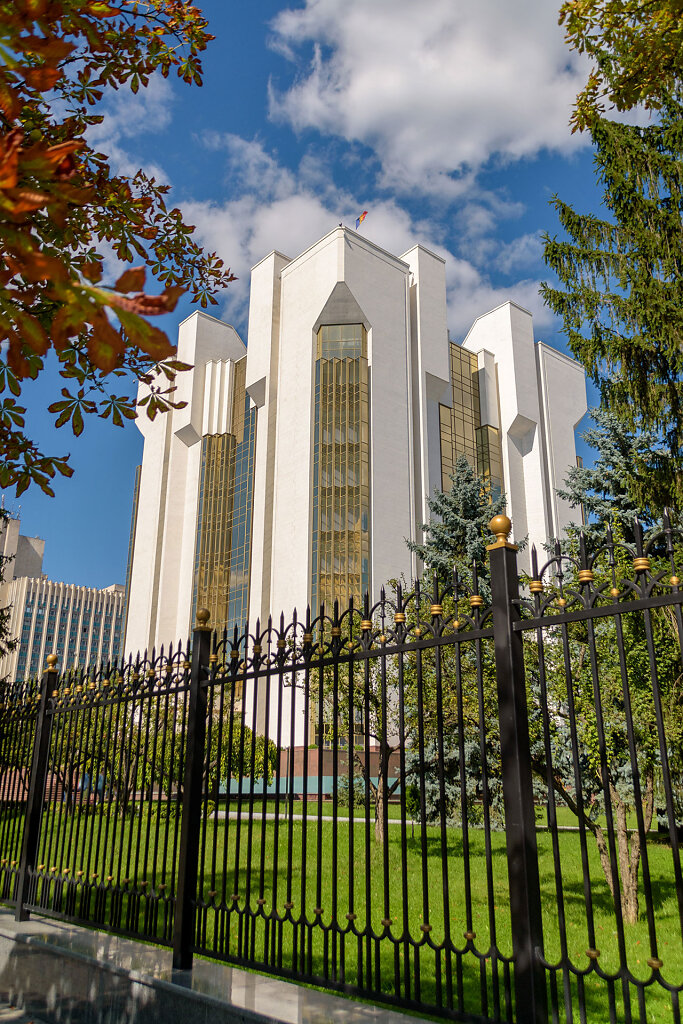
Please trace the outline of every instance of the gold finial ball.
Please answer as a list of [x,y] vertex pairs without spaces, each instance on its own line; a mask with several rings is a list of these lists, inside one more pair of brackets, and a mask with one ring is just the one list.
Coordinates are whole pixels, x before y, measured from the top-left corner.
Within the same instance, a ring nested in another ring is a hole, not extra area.
[[205,608],[199,608],[196,613],[196,617],[197,623],[199,627],[206,627],[210,618],[210,611]]
[[47,665],[49,670],[54,670],[57,664],[58,658],[56,654],[49,654],[46,659]]
[[498,542],[506,542],[512,528],[512,524],[510,518],[502,514],[500,514],[492,518],[489,524],[489,528],[496,537]]

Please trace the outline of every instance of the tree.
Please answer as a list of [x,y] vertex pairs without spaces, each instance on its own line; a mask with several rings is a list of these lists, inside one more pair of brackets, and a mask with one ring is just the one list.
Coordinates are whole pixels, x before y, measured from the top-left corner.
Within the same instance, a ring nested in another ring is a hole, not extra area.
[[[645,831],[651,827],[661,770],[651,671],[643,613],[607,617],[594,620],[591,641],[585,622],[570,623],[565,633],[571,669],[567,674],[561,630],[547,630],[544,645],[553,769],[552,788],[595,838],[605,879],[615,902],[618,898],[627,924],[638,920],[638,878],[642,853],[640,834],[628,830],[636,809],[635,773],[628,738],[625,689],[631,704],[631,720]],[[561,496],[599,520],[571,529],[564,548],[578,560],[563,562],[563,584],[567,591],[580,591],[577,566],[587,566],[580,533],[588,547],[605,546],[594,563],[595,587],[611,588],[633,578],[633,556],[623,544],[636,539],[636,519],[655,530],[661,529],[661,505],[639,506],[637,474],[666,455],[659,436],[653,432],[633,433],[615,414],[599,409],[591,411],[597,426],[584,433],[584,439],[598,451],[594,468],[571,468]],[[671,773],[679,780],[683,737],[681,648],[675,609],[666,607],[649,611],[663,707]],[[537,666],[540,652],[527,633],[526,639],[532,729],[533,769],[540,783],[548,779],[543,745],[541,696]],[[600,823],[608,798],[613,809],[619,866],[619,892],[615,892],[605,829]],[[605,737],[606,775],[604,779],[599,751],[595,689],[590,662],[591,643],[595,649]],[[581,803],[577,796],[571,749],[569,683],[575,708],[574,726],[580,753]],[[653,578],[661,571],[668,580],[672,570],[659,543],[651,552]],[[615,653],[622,644],[627,685]]]
[[[15,486],[19,494],[33,482],[51,495],[54,474],[72,475],[67,457],[45,453],[25,434],[25,407],[21,405],[22,382],[41,373],[49,350],[55,350],[64,384],[59,398],[50,405],[57,428],[69,423],[77,436],[84,428],[84,415],[96,414],[119,425],[136,415],[136,399],[130,395],[130,382],[144,381],[151,388],[141,402],[150,418],[173,406],[174,376],[183,366],[173,360],[174,347],[148,317],[173,310],[180,294],[189,289],[195,302],[215,302],[211,293],[233,279],[216,256],[203,254],[178,210],[166,207],[168,188],[139,171],[132,178],[113,173],[107,155],[94,151],[85,138],[88,127],[103,120],[96,107],[107,91],[126,86],[136,93],[156,71],[166,77],[174,68],[184,82],[201,84],[200,54],[211,37],[199,9],[179,0],[0,0],[0,396],[0,487]],[[105,245],[124,264],[140,264],[124,270],[112,288],[103,286]],[[144,294],[146,269],[164,289],[159,295]]]
[[[595,618],[589,626],[585,620],[544,629],[542,653],[545,672],[547,725],[551,750],[552,770],[549,774],[543,740],[543,701],[539,671],[541,651],[529,631],[525,637],[532,768],[542,788],[551,784],[556,796],[573,812],[595,839],[604,876],[614,901],[620,903],[624,922],[631,924],[638,922],[638,881],[642,852],[640,832],[630,830],[639,800],[645,834],[651,828],[661,768],[651,669],[643,612]],[[683,733],[681,652],[675,615],[671,609],[654,608],[649,612],[661,695],[663,699],[666,738],[674,771],[678,770]],[[619,528],[615,532],[617,543],[608,542],[592,565],[595,589],[617,587],[633,577],[633,555],[622,546]],[[608,801],[612,809],[618,861],[615,886],[604,819]],[[578,567],[588,565],[584,557],[575,564],[563,562],[564,593],[579,592]],[[652,559],[652,574],[672,572],[666,559]],[[602,754],[598,726],[598,697],[604,735]],[[572,756],[572,733],[577,745],[579,762],[576,766]],[[629,745],[628,719],[631,723],[635,760]],[[623,650],[624,674],[615,651]],[[575,767],[581,786],[576,785]]]
[[546,283],[540,287],[546,304],[560,317],[571,349],[600,390],[602,405],[632,432],[653,431],[661,438],[661,449],[652,452],[651,474],[646,475],[636,466],[634,497],[643,504],[658,504],[664,494],[668,505],[679,505],[683,494],[683,347],[681,341],[683,327],[683,107],[668,99],[662,108],[660,122],[643,128],[596,118],[590,126],[598,178],[602,183],[606,217],[580,213],[555,196],[552,201],[567,238],[545,236],[545,261],[560,281],[556,287]]
[[[4,659],[9,654],[16,649],[18,642],[17,638],[11,636],[10,630],[12,606],[4,603],[0,610],[0,659]],[[0,555],[0,594],[7,585],[5,575],[8,564],[11,560],[9,556]],[[9,512],[5,508],[0,508],[0,536],[1,538],[11,517]]]
[[560,24],[565,24],[567,41],[571,47],[590,56],[595,65],[584,88],[578,96],[572,119],[573,130],[585,128],[605,112],[605,100],[621,111],[628,110],[639,104],[654,110],[659,110],[669,96],[679,93],[683,66],[683,0],[565,0],[560,9]]
[[458,567],[462,578],[469,579],[473,563],[477,564],[480,585],[487,591],[488,563],[485,546],[493,539],[488,525],[492,517],[504,511],[506,499],[503,493],[494,499],[486,480],[475,472],[466,456],[461,454],[457,458],[451,479],[452,489],[446,492],[437,490],[427,500],[430,513],[430,522],[421,526],[426,538],[423,544],[407,541],[409,549],[418,555],[427,569],[437,574],[445,582],[452,578],[454,567]]
[[[340,799],[348,800],[350,813],[356,799],[374,806],[375,839],[379,844],[385,841],[385,810],[387,802],[399,786],[400,777],[391,778],[391,758],[406,738],[401,723],[396,675],[390,671],[383,674],[375,658],[353,658],[348,665],[336,663],[343,651],[332,630],[352,628],[358,637],[360,623],[351,603],[350,610],[340,616],[336,600],[331,621],[323,615],[311,625],[307,617],[306,631],[311,634],[314,629],[323,663],[316,664],[315,650],[311,649],[310,672],[302,673],[297,684],[308,693],[312,717],[319,725],[319,756],[322,756],[325,725],[336,725],[337,745],[348,752],[353,780],[349,786],[349,765],[339,772]],[[359,636],[360,650],[370,650],[382,634],[390,607],[382,587],[379,605],[371,610],[367,593],[361,620],[372,624],[372,629],[363,631]],[[377,782],[372,778],[376,767]]]
[[[633,527],[636,517],[647,527],[657,521],[666,503],[667,494],[659,495],[653,505],[644,505],[634,496],[640,492],[640,478],[643,473],[654,476],[648,488],[656,495],[658,478],[652,469],[653,464],[660,462],[667,454],[662,448],[661,439],[652,431],[636,433],[623,424],[617,416],[605,409],[595,408],[590,411],[596,425],[582,433],[582,439],[598,454],[592,466],[571,466],[567,475],[564,489],[557,490],[559,497],[569,502],[574,509],[582,508],[586,521],[582,528],[587,540],[604,541],[606,524],[616,527],[629,540],[633,540]],[[570,533],[577,534],[581,526],[575,523],[570,525]]]
[[[407,738],[414,753],[407,758],[407,785],[418,793],[420,773],[424,778],[425,808],[419,812],[428,821],[438,821],[442,814],[457,819],[461,814],[458,774],[462,755],[468,781],[467,812],[470,821],[480,820],[481,806],[487,819],[492,810],[498,818],[502,804],[495,676],[491,650],[483,644],[478,652],[468,643],[456,651],[448,645],[439,651],[426,649],[421,656],[421,698],[418,706],[416,668],[408,658],[406,692],[409,696],[406,711]],[[490,604],[489,563],[486,547],[493,539],[489,526],[492,517],[505,510],[505,494],[493,499],[487,479],[477,475],[465,455],[457,457],[450,492],[437,491],[429,500],[430,522],[421,526],[427,538],[423,544],[408,542],[408,546],[420,556],[428,572],[447,585],[456,577],[456,594],[446,593],[441,601],[445,621],[470,613],[469,593],[481,595],[486,605]],[[417,592],[422,617],[429,622],[432,587],[427,585]],[[445,807],[435,795],[440,792],[440,762],[442,758],[446,792]],[[425,750],[424,764],[414,755],[421,734]],[[462,685],[462,707],[458,708],[456,658]],[[437,682],[436,658],[441,658],[441,683]],[[483,787],[481,765],[486,762],[487,786]],[[481,660],[481,676],[477,667],[477,655]]]

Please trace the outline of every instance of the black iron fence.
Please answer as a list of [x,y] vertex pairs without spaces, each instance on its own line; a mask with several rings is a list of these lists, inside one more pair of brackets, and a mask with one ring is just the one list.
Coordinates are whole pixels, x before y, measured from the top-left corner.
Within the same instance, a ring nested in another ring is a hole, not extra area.
[[60,675],[52,656],[40,683],[5,686],[0,701],[0,897],[22,917],[35,911],[172,946],[176,968],[187,969],[198,954],[453,1019],[493,1021],[679,1021],[683,971],[683,888],[679,847],[683,820],[683,587],[677,573],[682,546],[668,522],[646,545],[637,526],[634,545],[607,541],[590,555],[582,541],[573,558],[558,553],[520,585],[507,519],[498,516],[488,576],[384,595],[374,607],[349,608],[218,637],[200,612],[191,644],[120,665]]

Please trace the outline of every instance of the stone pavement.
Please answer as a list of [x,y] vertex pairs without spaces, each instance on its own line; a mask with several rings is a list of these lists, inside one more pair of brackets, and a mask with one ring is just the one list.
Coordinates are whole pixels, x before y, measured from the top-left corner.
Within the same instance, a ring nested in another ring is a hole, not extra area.
[[[33,915],[30,921],[17,923],[8,909],[0,911],[0,1002],[0,1024],[425,1024],[423,1019],[371,1003],[362,1002],[196,957],[193,971],[173,971],[171,950]],[[9,1003],[24,1006],[23,1013],[10,1007]]]
[[0,1024],[47,1024],[34,1015],[28,1015],[21,1010],[6,1003],[0,1003]]

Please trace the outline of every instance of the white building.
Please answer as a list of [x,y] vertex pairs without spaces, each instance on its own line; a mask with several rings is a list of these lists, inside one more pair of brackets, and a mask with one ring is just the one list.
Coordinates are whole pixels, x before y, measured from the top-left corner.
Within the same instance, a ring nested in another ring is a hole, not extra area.
[[448,341],[444,260],[418,245],[397,258],[351,230],[339,226],[294,260],[273,251],[252,269],[247,347],[231,326],[198,312],[180,325],[178,357],[195,368],[179,377],[178,397],[189,404],[153,421],[137,420],[146,441],[136,497],[129,568],[126,652],[140,650],[188,636],[197,606],[209,608],[214,628],[285,614],[337,598],[343,603],[368,589],[374,598],[386,580],[418,571],[405,539],[421,539],[418,525],[428,519],[427,497],[437,488],[449,487],[449,474],[459,452],[506,493],[515,535],[538,545],[563,532],[573,513],[555,493],[576,460],[574,429],[586,411],[585,375],[579,364],[533,338],[532,315],[511,301],[478,318],[461,346]]
[[51,581],[42,572],[44,540],[20,535],[20,522],[17,518],[8,520],[4,528],[0,528],[0,555],[9,560],[3,563],[5,581],[0,589],[1,607],[11,606],[10,635],[18,640],[16,649],[0,661],[0,677],[15,681],[39,676],[45,667],[47,655],[57,653],[59,671],[96,665],[116,660],[122,652],[124,596],[124,587],[118,584],[99,589]]

